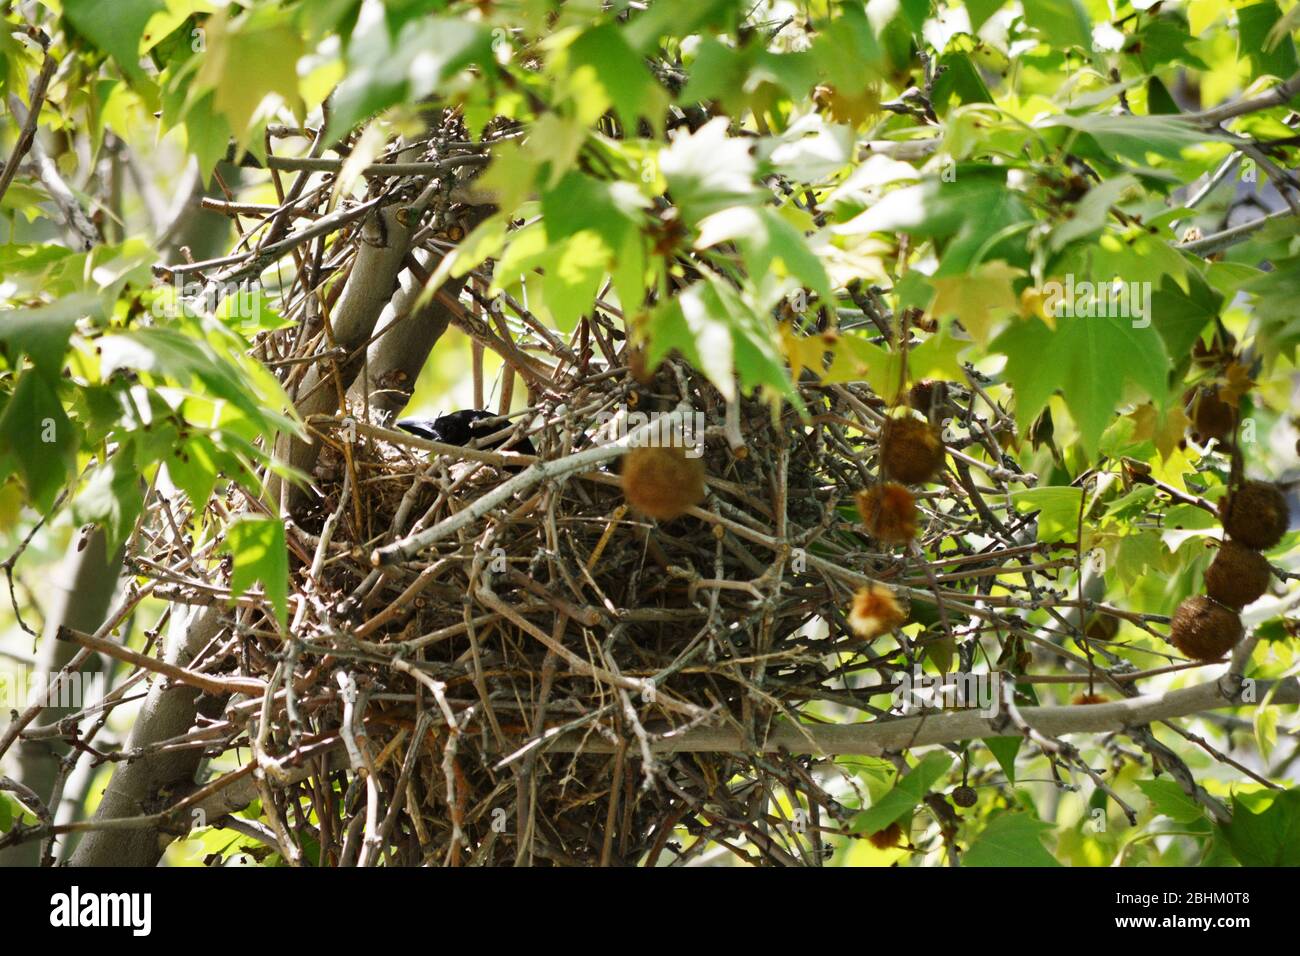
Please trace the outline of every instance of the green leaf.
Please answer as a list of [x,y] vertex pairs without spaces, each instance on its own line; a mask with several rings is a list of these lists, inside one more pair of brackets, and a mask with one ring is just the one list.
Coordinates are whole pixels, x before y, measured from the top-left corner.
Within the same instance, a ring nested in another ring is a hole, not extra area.
[[1009,782],[1014,784],[1016,779],[1016,758],[1024,742],[1024,737],[1017,735],[991,738],[985,739],[985,744],[997,760],[1004,774]]
[[487,259],[499,255],[505,245],[510,218],[507,214],[497,213],[482,221],[453,249],[444,256],[421,292],[421,304],[435,293],[449,277],[460,277],[469,273]]
[[932,104],[939,115],[944,115],[951,106],[954,98],[959,106],[974,103],[993,103],[993,97],[968,54],[956,51],[943,54],[939,61],[939,69],[943,71],[934,82],[932,94]]
[[1196,271],[1188,271],[1188,291],[1184,292],[1174,279],[1166,277],[1151,298],[1151,315],[1154,326],[1164,342],[1168,355],[1176,359],[1188,356],[1203,329],[1219,315],[1224,299]]
[[1188,259],[1173,246],[1173,238],[1167,227],[1153,231],[1144,226],[1135,225],[1122,232],[1106,231],[1091,245],[1070,247],[1054,270],[1058,274],[1073,272],[1078,280],[1087,279],[1097,282],[1110,283],[1119,278],[1131,283],[1150,283],[1152,288],[1158,288],[1167,278],[1184,285],[1192,270]]
[[708,248],[723,242],[735,242],[742,248],[749,276],[764,276],[778,260],[786,271],[827,301],[831,298],[830,282],[822,262],[812,251],[803,235],[774,210],[741,205],[728,208],[713,214],[700,223],[700,235],[696,243],[696,248]]
[[1169,817],[1177,822],[1186,824],[1204,818],[1205,812],[1201,805],[1187,795],[1177,783],[1168,779],[1138,780],[1138,785],[1150,802],[1153,812]]
[[690,3],[651,4],[648,9],[635,15],[629,24],[627,38],[632,47],[644,54],[662,37],[667,35],[686,36],[699,31],[705,25],[716,26],[722,29],[734,23],[741,5],[738,0],[694,0]]
[[214,89],[213,110],[225,117],[241,146],[246,140],[250,124],[263,100],[270,94],[277,94],[290,104],[298,103],[297,61],[304,51],[302,40],[297,30],[281,11],[271,7],[260,7],[232,20],[226,10],[208,20],[208,50],[196,78],[197,89]]
[[1038,32],[1043,42],[1055,47],[1069,45],[1092,51],[1092,23],[1080,0],[1033,0],[1024,4],[1024,15],[1026,23]]
[[447,80],[472,64],[496,72],[488,28],[461,18],[423,16],[408,20],[394,37],[381,4],[365,4],[348,44],[346,55],[349,71],[336,92],[327,138],[332,141],[346,134],[363,120],[388,107],[405,102],[414,103],[436,92]]
[[621,248],[628,230],[636,227],[638,212],[649,204],[633,184],[619,182],[611,183],[599,180],[576,171],[570,171],[552,188],[542,194],[542,209],[547,237],[550,242],[558,242],[583,230],[595,230],[610,249]]
[[114,0],[110,3],[103,0],[63,0],[64,15],[77,31],[114,59],[125,74],[133,80],[143,78],[144,74],[140,66],[140,47],[145,28],[152,16],[166,8],[161,0]]
[[672,197],[688,221],[696,222],[710,213],[744,202],[755,203],[759,199],[753,180],[756,163],[750,152],[750,141],[739,137],[728,137],[728,121],[720,116],[693,133],[679,132],[674,136],[670,146],[660,153],[660,169],[667,180]]
[[884,66],[885,54],[878,37],[877,25],[869,20],[863,3],[842,3],[833,8],[837,16],[821,23],[812,47],[813,57],[819,68],[833,86],[843,93],[852,95],[862,89],[865,84],[876,77]]
[[656,126],[662,123],[663,110],[668,100],[667,92],[660,86],[646,67],[645,62],[628,43],[619,29],[612,24],[603,24],[586,31],[568,47],[569,66],[572,72],[571,82],[579,86],[585,84],[594,94],[593,101],[582,110],[584,117],[594,122],[611,104],[627,130],[635,130],[637,120],[644,117]]
[[215,93],[209,91],[194,101],[185,113],[184,122],[189,149],[195,155],[203,182],[209,182],[215,165],[227,154],[233,134],[232,128],[226,117],[214,109]]
[[1127,158],[1136,163],[1144,163],[1150,153],[1175,158],[1186,148],[1222,137],[1199,130],[1194,126],[1175,117],[1151,115],[1085,113],[1080,115],[1060,114],[1047,117],[1034,125],[1041,129],[1064,126],[1087,134],[1107,153]]
[[688,81],[681,94],[682,102],[720,101],[728,113],[734,114],[742,111],[747,103],[746,81],[754,59],[754,49],[748,46],[738,49],[710,36],[702,37],[696,49]]
[[1166,115],[1173,115],[1181,112],[1180,108],[1165,84],[1157,76],[1149,76],[1147,82],[1147,94],[1148,110],[1151,114]]
[[1241,285],[1241,289],[1252,297],[1252,305],[1264,356],[1279,355],[1296,358],[1300,344],[1300,255],[1274,261],[1272,271],[1258,275]]
[[881,799],[873,804],[870,808],[856,815],[850,823],[850,829],[857,833],[874,833],[883,830],[915,809],[952,766],[953,756],[945,751],[934,751],[928,754],[898,780],[894,787]]
[[1269,43],[1269,37],[1281,17],[1278,3],[1270,1],[1245,7],[1237,11],[1238,23],[1239,56],[1248,58],[1254,67],[1257,75],[1271,75],[1285,80],[1297,70],[1297,59],[1294,41],[1289,34],[1282,35],[1279,42]]
[[33,308],[0,311],[0,343],[11,364],[15,363],[20,355],[26,354],[39,372],[53,379],[61,374],[69,339],[77,321],[86,315],[99,315],[101,311],[98,299],[87,294],[62,298],[50,304]]
[[1176,61],[1203,70],[1209,70],[1210,66],[1188,47],[1194,41],[1185,24],[1170,17],[1156,17],[1150,19],[1125,45],[1126,52],[1132,52],[1148,72]]
[[74,512],[79,522],[95,524],[103,531],[109,553],[113,553],[132,531],[143,505],[140,468],[137,462],[135,442],[127,442],[103,464],[96,468],[75,499]]
[[6,794],[0,792],[0,832],[7,832],[12,826],[15,818],[14,805],[10,797]]
[[556,325],[565,332],[572,330],[581,316],[590,312],[602,281],[610,264],[612,251],[594,230],[584,230],[569,237],[557,246],[552,248],[542,281],[544,303]]
[[187,386],[197,379],[215,396],[224,399],[244,412],[249,418],[274,430],[283,424],[273,410],[284,400],[274,381],[264,370],[240,366],[224,359],[204,340],[175,328],[143,328],[101,337],[97,340],[102,360],[102,374],[106,377],[118,369],[147,372],[167,377]]
[[185,491],[196,514],[204,507],[215,485],[220,469],[212,440],[205,435],[195,435],[185,442],[176,446],[167,460],[167,473],[173,484]]
[[1104,181],[1091,188],[1075,206],[1069,219],[1054,228],[1049,239],[1049,248],[1057,252],[1072,241],[1099,232],[1108,221],[1111,207],[1115,205],[1124,193],[1138,185],[1136,177],[1125,174]]
[[243,517],[229,527],[223,549],[232,555],[231,591],[234,597],[247,593],[254,583],[261,582],[266,596],[273,606],[281,630],[287,626],[287,602],[288,566],[284,524],[279,519]]
[[1015,390],[1017,420],[1025,427],[1045,408],[1050,397],[1059,390],[1079,428],[1081,442],[1089,458],[1095,457],[1102,433],[1115,415],[1127,383],[1131,382],[1163,408],[1167,398],[1166,377],[1169,365],[1162,339],[1149,328],[1135,328],[1131,317],[1057,317],[1055,331],[1036,318],[1015,322],[994,341],[992,348],[1007,355],[1005,375]]
[[[945,238],[957,234],[964,228],[982,243],[1010,223],[1026,220],[1029,215],[1018,195],[1007,187],[1005,170],[991,170],[976,166],[956,167],[956,178],[948,181],[941,177],[930,177],[915,185],[894,189],[860,215],[834,228],[834,232],[841,235],[904,232],[926,238]],[[949,271],[965,271],[964,265],[944,262]]]
[[1076,539],[1083,492],[1082,488],[1062,486],[1048,486],[1036,488],[1011,491],[1012,503],[1017,511],[1023,513],[1038,512],[1038,540],[1055,542]]
[[1253,812],[1251,806],[1238,795],[1234,795],[1232,821],[1221,828],[1235,857],[1245,866],[1300,866],[1300,789],[1291,789],[1274,795],[1271,804],[1259,812]]
[[0,416],[0,475],[15,468],[22,478],[31,503],[41,511],[48,513],[75,464],[75,454],[78,443],[75,427],[65,413],[57,391],[57,383],[34,369],[22,373]]
[[649,338],[647,361],[648,367],[654,367],[673,349],[702,371],[724,396],[730,399],[735,395],[732,334],[716,291],[710,283],[696,283],[677,295],[660,303],[653,311],[646,330]]
[[814,182],[826,179],[850,164],[853,157],[854,138],[852,129],[845,125],[831,124],[818,114],[811,114],[798,120],[779,136],[767,137],[760,141],[757,151],[760,160],[773,170],[794,180],[805,182]]
[[724,282],[711,278],[706,282],[698,282],[677,295],[659,304],[652,313],[646,328],[648,339],[647,362],[652,367],[674,348],[705,374],[725,397],[735,396],[735,375],[746,390],[764,386],[798,404],[799,400],[790,383],[770,315],[761,314]]
[[8,243],[0,245],[0,274],[6,275],[38,273],[57,263],[70,258],[75,254],[66,247],[54,244],[33,244]]
[[294,323],[282,316],[270,296],[260,287],[239,289],[226,296],[218,305],[215,316],[233,330],[241,331],[245,338],[251,338],[254,333],[261,331],[271,331],[286,327]]
[[972,31],[979,31],[980,27],[995,13],[1005,5],[1006,0],[968,0],[965,4],[968,11]]
[[992,819],[971,844],[962,860],[963,865],[969,867],[1057,867],[1061,864],[1042,845],[1042,835],[1054,828],[1024,812],[1007,812]]

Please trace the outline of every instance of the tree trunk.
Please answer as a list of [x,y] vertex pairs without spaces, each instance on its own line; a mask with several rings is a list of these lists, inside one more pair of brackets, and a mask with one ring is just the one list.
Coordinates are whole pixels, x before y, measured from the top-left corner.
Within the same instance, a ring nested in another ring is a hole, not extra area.
[[[122,549],[109,556],[103,532],[97,529],[82,532],[66,554],[49,587],[48,605],[37,656],[36,671],[40,683],[47,684],[51,675],[58,672],[78,649],[75,644],[55,639],[61,625],[92,633],[102,624],[107,613],[122,570]],[[69,749],[60,739],[15,742],[14,777],[46,800],[50,797],[60,761]],[[40,841],[29,841],[0,851],[0,867],[38,865]],[[80,707],[49,707],[42,713],[42,721],[47,724],[56,723]],[[91,658],[85,670],[89,671],[98,658]],[[49,807],[52,814],[58,807]]]

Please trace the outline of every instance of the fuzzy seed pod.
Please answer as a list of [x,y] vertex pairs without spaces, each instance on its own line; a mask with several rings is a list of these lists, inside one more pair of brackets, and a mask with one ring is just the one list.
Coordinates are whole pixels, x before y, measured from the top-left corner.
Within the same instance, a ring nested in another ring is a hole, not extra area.
[[947,383],[941,380],[923,380],[912,385],[908,393],[908,405],[923,415],[929,415],[933,406],[943,402],[946,392]]
[[1114,616],[1105,614],[1096,614],[1089,621],[1085,629],[1086,636],[1090,639],[1101,642],[1108,642],[1114,640],[1118,632],[1120,624],[1119,620]]
[[1202,443],[1212,438],[1221,442],[1231,434],[1236,423],[1237,410],[1221,398],[1217,386],[1210,385],[1201,387],[1191,392],[1187,404],[1187,413],[1192,425],[1196,439]]
[[873,583],[861,587],[856,591],[846,620],[854,634],[860,639],[871,640],[894,629],[906,621],[907,613],[900,606],[892,590],[885,585]]
[[907,484],[917,484],[929,481],[942,466],[944,459],[944,449],[941,440],[928,423],[912,417],[892,417],[885,420],[880,437],[880,456],[882,469],[888,478]]
[[1223,543],[1205,574],[1206,593],[1215,600],[1229,607],[1239,609],[1257,600],[1267,590],[1271,576],[1271,570],[1267,560],[1259,553],[1229,539]]
[[1260,481],[1248,481],[1225,497],[1220,505],[1220,513],[1224,529],[1233,540],[1254,550],[1267,550],[1278,543],[1287,530],[1289,519],[1289,509],[1285,496],[1275,485]]
[[1107,702],[1107,698],[1099,694],[1080,693],[1073,698],[1072,704],[1077,706],[1082,705],[1093,705]]
[[869,842],[878,849],[886,849],[898,846],[903,836],[902,827],[896,821],[884,829],[873,833],[868,836]]
[[963,808],[968,808],[974,806],[978,799],[977,793],[972,787],[965,785],[961,785],[953,789],[951,795],[953,802],[956,806]]
[[701,458],[688,458],[682,447],[635,447],[626,454],[622,465],[621,480],[625,498],[632,507],[644,515],[661,520],[671,520],[680,516],[703,499],[705,487],[705,469]]
[[1189,658],[1204,661],[1212,661],[1220,659],[1234,647],[1243,635],[1243,627],[1239,616],[1232,610],[1207,597],[1198,595],[1187,599],[1176,610],[1171,622],[1170,642]]
[[856,494],[856,502],[858,510],[868,534],[883,544],[891,545],[906,544],[916,537],[918,516],[914,496],[905,486],[894,482],[884,482]]

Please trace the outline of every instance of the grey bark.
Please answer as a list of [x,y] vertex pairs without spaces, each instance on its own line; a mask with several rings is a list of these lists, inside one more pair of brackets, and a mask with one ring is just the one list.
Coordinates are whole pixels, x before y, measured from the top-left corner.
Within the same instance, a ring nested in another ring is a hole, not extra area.
[[[55,639],[60,625],[93,633],[105,619],[122,570],[122,549],[110,556],[103,531],[94,529],[83,533],[66,554],[53,578],[42,591],[48,599],[42,636],[38,647],[35,671],[46,682],[65,665],[78,648],[73,644]],[[13,776],[46,801],[51,795],[60,760],[69,748],[59,740],[19,741],[14,745]],[[0,867],[35,866],[39,860],[40,843],[30,841],[0,851]],[[54,723],[74,712],[74,708],[50,707],[41,715],[45,724]],[[94,672],[89,665],[83,673]]]
[[[169,798],[192,782],[202,757],[200,749],[152,754],[116,765],[93,819],[107,820],[156,812],[165,808]],[[156,681],[138,713],[127,746],[129,751],[185,734],[193,727],[198,711],[198,692],[192,688]],[[71,866],[143,867],[156,865],[171,837],[160,834],[156,828],[88,831],[72,855]],[[223,608],[201,608],[185,625],[170,630],[165,647],[165,660],[186,667],[197,653],[215,637],[222,626]]]
[[[348,353],[358,352],[371,336],[383,310],[393,296],[410,242],[410,231],[399,222],[395,206],[375,210],[362,225],[362,242],[340,298],[330,318],[334,344]],[[334,371],[328,366],[314,365],[304,377],[298,391],[297,409],[303,417],[332,414],[339,410],[339,390],[331,380]],[[276,447],[276,455],[310,476],[320,451],[320,442],[281,436]],[[305,489],[286,483],[279,493],[283,510],[290,514],[300,511],[309,499]],[[344,392],[352,385],[364,362],[364,351],[338,367],[339,381]]]
[[[420,373],[433,347],[446,330],[452,317],[450,311],[434,296],[416,310],[423,283],[408,269],[399,278],[399,289],[382,313],[377,326],[378,337],[370,345],[367,352],[365,374],[354,382],[350,397],[357,401],[367,397],[381,424],[387,424],[405,407]],[[465,278],[450,280],[441,288],[454,299],[463,287]],[[426,254],[416,253],[421,265],[428,267],[435,265]]]

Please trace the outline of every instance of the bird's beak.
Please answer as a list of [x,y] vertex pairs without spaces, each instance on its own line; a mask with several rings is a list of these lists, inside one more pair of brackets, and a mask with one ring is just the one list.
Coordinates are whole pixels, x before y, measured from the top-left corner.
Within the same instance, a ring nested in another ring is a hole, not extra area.
[[437,440],[437,434],[433,427],[433,422],[427,419],[405,418],[395,422],[396,427],[406,432],[428,440]]

